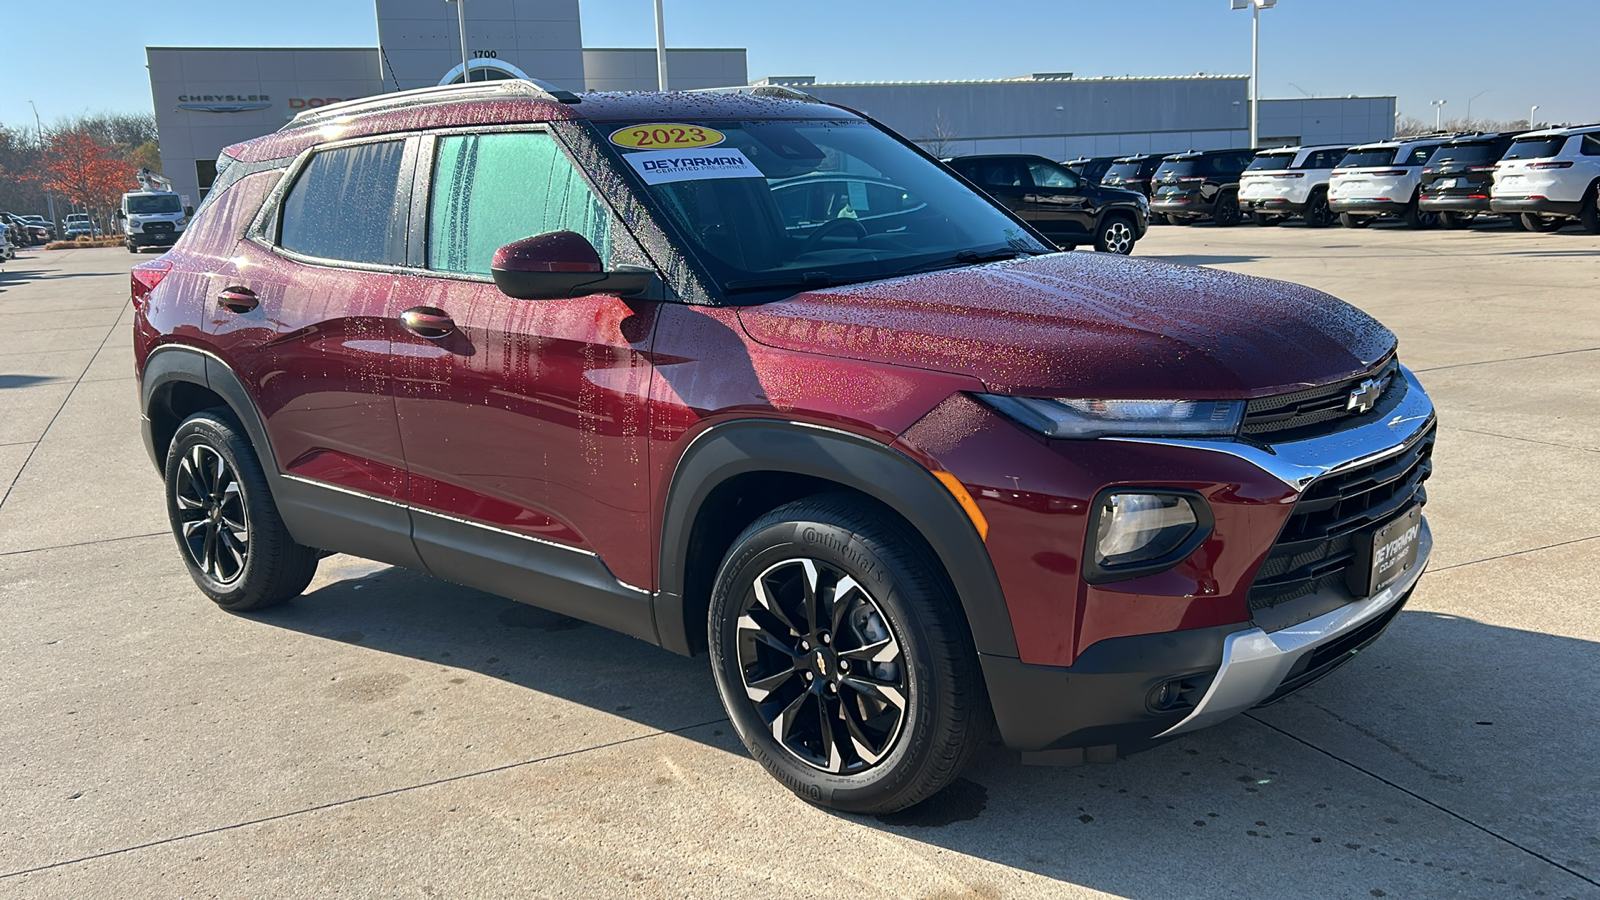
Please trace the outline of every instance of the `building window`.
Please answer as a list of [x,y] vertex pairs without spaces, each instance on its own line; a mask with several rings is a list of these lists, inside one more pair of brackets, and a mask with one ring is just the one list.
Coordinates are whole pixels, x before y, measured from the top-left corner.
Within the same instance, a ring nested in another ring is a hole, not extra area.
[[199,190],[197,204],[203,203],[205,199],[217,178],[217,168],[215,160],[208,159],[204,160],[196,160],[195,165]]

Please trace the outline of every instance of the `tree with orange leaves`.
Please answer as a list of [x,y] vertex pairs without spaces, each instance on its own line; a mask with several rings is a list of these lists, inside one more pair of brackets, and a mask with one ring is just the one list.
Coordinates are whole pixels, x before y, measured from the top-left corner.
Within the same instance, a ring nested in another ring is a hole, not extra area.
[[45,188],[65,195],[71,202],[92,209],[107,210],[117,205],[121,194],[136,188],[133,166],[122,159],[114,148],[102,144],[90,135],[71,131],[55,133],[50,139],[51,146],[45,170]]

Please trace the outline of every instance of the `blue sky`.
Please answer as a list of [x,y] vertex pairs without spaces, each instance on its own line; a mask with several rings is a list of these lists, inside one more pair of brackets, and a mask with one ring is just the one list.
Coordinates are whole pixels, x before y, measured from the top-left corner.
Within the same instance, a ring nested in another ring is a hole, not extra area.
[[[1072,71],[1082,76],[1249,72],[1249,12],[1229,10],[1227,0],[1053,0],[806,0],[781,4],[765,0],[666,0],[669,45],[747,47],[750,75],[815,75],[824,80],[918,80],[1002,77],[1036,71]],[[1472,114],[1508,119],[1525,117],[1530,104],[1539,103],[1541,121],[1600,121],[1600,0],[1284,0],[1262,14],[1262,97],[1396,93],[1402,113],[1432,119],[1431,99],[1446,98],[1445,117],[1464,115],[1473,94]],[[146,111],[151,107],[143,51],[146,45],[249,46],[375,46],[376,28],[372,0],[65,0],[6,0],[0,31],[0,123],[32,126],[31,98],[45,120],[86,111]],[[587,46],[647,46],[653,44],[652,0],[580,0]]]

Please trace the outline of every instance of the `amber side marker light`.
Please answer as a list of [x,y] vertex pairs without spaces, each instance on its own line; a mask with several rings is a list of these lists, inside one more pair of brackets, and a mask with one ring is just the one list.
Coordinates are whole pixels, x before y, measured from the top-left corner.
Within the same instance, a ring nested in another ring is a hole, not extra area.
[[940,471],[932,473],[949,491],[971,520],[978,532],[982,540],[986,542],[989,528],[986,518],[978,508],[974,499],[957,478],[952,473]]

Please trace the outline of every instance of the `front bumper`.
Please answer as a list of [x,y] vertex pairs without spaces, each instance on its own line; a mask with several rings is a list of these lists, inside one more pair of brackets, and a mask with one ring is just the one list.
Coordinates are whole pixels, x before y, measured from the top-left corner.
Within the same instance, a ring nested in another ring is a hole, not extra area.
[[1578,216],[1581,210],[1582,201],[1561,201],[1535,196],[1528,197],[1493,197],[1490,202],[1490,208],[1497,213],[1533,213],[1551,215]]

